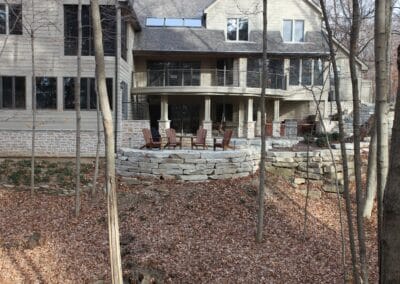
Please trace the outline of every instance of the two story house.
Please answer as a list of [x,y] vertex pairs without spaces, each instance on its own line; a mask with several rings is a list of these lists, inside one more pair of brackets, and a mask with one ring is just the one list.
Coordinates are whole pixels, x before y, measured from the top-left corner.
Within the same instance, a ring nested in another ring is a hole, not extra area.
[[[157,128],[162,136],[170,126],[183,134],[193,133],[201,126],[207,129],[209,138],[219,130],[229,128],[233,129],[236,137],[252,139],[260,134],[261,118],[260,108],[262,51],[262,0],[179,0],[164,1],[154,0],[118,1],[118,4],[101,0],[108,87],[114,115],[117,147],[127,146],[136,147],[141,145],[141,127]],[[31,94],[32,84],[36,84],[39,125],[38,132],[38,152],[44,155],[74,155],[73,78],[76,74],[77,18],[77,0],[59,1],[55,0],[33,1],[35,8],[31,7],[31,1],[24,1],[20,4],[7,4],[0,1],[0,155],[14,153],[19,155],[30,151],[31,108],[32,104]],[[332,101],[329,56],[320,7],[314,0],[269,0],[268,5],[268,85],[266,91],[267,122],[271,125],[271,135],[280,136],[280,124],[287,119],[301,120],[315,114],[316,100],[320,105],[325,120],[337,111]],[[96,103],[94,77],[95,67],[90,22],[89,1],[85,0],[83,10],[83,70],[82,93],[83,151],[87,156],[95,153]],[[342,104],[351,113],[351,86],[348,64],[348,52],[338,41],[337,46],[338,61],[340,65]],[[369,97],[369,84],[361,78],[367,66],[358,60],[358,66],[362,96]],[[29,41],[34,30],[36,79],[32,79],[32,49]]]

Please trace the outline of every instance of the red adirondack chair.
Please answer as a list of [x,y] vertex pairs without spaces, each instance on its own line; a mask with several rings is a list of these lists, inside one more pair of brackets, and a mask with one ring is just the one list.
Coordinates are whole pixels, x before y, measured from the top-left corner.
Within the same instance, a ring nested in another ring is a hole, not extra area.
[[168,148],[172,147],[175,149],[178,145],[182,150],[182,137],[179,137],[179,141],[177,140],[176,133],[175,129],[171,128],[167,129],[166,130],[167,139],[167,143],[164,147],[164,148],[168,147]]
[[146,128],[145,127],[142,131],[144,137],[145,143],[140,149],[146,148],[148,149],[159,148],[161,151],[161,144],[162,146],[161,138],[160,141],[154,141],[152,137],[152,135],[150,129]]
[[214,151],[216,151],[216,148],[221,148],[224,150],[229,149],[227,148],[234,149],[234,147],[230,146],[230,141],[232,137],[233,131],[231,130],[226,130],[224,133],[224,134],[223,138],[221,142],[217,142],[217,138],[214,138]]
[[191,137],[191,146],[192,150],[195,146],[197,150],[198,147],[203,147],[203,149],[208,149],[208,147],[206,143],[207,131],[207,130],[203,128],[199,128],[195,137]]

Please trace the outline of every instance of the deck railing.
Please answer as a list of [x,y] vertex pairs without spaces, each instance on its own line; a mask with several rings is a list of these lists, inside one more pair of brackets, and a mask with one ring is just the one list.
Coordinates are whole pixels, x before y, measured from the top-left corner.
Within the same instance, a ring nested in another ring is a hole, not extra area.
[[[238,87],[261,88],[261,80],[262,76],[261,72],[255,71],[223,70],[225,69],[165,69],[163,70],[148,70],[144,72],[135,72],[135,79],[136,87],[177,87],[194,86],[217,87]],[[287,76],[282,74],[268,73],[267,88],[285,90],[287,89]]]

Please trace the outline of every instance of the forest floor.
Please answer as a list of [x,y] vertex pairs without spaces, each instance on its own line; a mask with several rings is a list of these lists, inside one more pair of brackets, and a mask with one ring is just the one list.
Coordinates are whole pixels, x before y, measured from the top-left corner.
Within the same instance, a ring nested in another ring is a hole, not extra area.
[[[137,185],[120,184],[119,189],[119,208],[121,244],[125,278],[150,275],[160,282],[169,283],[343,283],[343,274],[338,200],[335,194],[322,193],[322,198],[310,199],[307,232],[304,237],[304,194],[282,178],[269,174],[267,180],[268,195],[266,201],[264,240],[260,245],[255,242],[257,181],[255,177],[236,180],[201,183],[183,183],[175,181],[144,182]],[[28,190],[21,188],[0,187],[0,283],[108,283],[110,279],[106,206],[106,200],[101,192],[94,202],[85,193],[82,198],[82,211],[79,218],[74,217],[74,197],[40,192],[31,197]],[[377,257],[375,236],[376,220],[366,223],[368,255],[371,283],[376,283]],[[346,239],[347,271],[350,275],[348,243]],[[344,233],[347,239],[347,225]]]

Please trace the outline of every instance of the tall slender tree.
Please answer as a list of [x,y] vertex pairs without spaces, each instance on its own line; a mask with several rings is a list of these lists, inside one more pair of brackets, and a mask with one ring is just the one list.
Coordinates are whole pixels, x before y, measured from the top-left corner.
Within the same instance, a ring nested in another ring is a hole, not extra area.
[[264,211],[265,189],[265,175],[266,147],[265,118],[265,99],[267,83],[268,71],[267,40],[267,28],[268,24],[267,19],[267,6],[268,2],[267,0],[263,0],[263,48],[262,69],[261,102],[261,149],[260,172],[260,180],[258,198],[258,207],[256,242],[260,243],[263,237],[264,221]]
[[77,76],[75,79],[74,92],[75,98],[76,124],[76,177],[76,190],[75,211],[75,215],[79,217],[80,211],[80,176],[81,162],[80,158],[81,154],[81,114],[80,110],[81,106],[80,101],[81,77],[81,65],[82,43],[82,0],[78,0],[78,16],[77,14],[78,21],[78,27],[77,66]]
[[103,40],[99,3],[98,0],[91,0],[91,14],[93,27],[96,67],[96,77],[99,95],[100,106],[102,114],[104,131],[105,133],[106,159],[106,180],[107,198],[108,218],[109,240],[111,271],[112,283],[117,284],[123,284],[120,248],[117,200],[115,173],[115,146],[112,114],[107,94],[105,71]]
[[350,249],[351,253],[352,265],[353,279],[356,283],[360,283],[357,262],[357,257],[355,245],[354,233],[354,229],[352,217],[352,212],[350,195],[349,184],[349,177],[348,160],[346,151],[346,147],[344,133],[344,124],[342,108],[341,104],[340,87],[340,82],[337,63],[336,58],[336,52],[334,43],[333,32],[331,28],[327,11],[326,6],[325,0],[320,0],[320,4],[327,33],[330,56],[330,60],[331,60],[334,78],[334,86],[335,98],[338,116],[339,124],[339,137],[340,143],[343,168],[344,188],[344,192],[346,204],[347,221],[349,230]]
[[350,49],[349,64],[351,76],[353,101],[353,120],[354,142],[354,163],[356,187],[357,213],[357,226],[359,249],[359,253],[361,268],[361,276],[364,283],[368,283],[368,268],[366,258],[365,231],[364,228],[363,207],[364,199],[361,171],[362,163],[361,159],[360,142],[360,104],[361,104],[359,92],[359,83],[356,65],[357,64],[356,60],[358,52],[358,46],[360,30],[361,17],[359,0],[352,0],[352,19],[350,39]]

